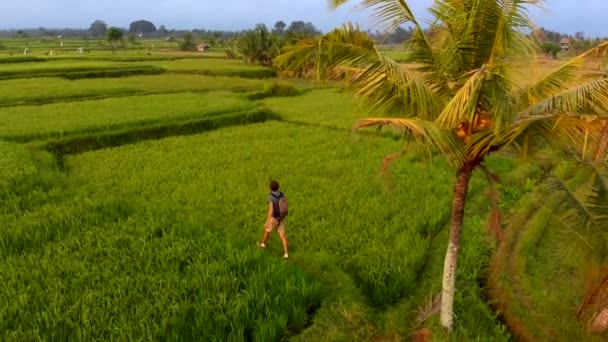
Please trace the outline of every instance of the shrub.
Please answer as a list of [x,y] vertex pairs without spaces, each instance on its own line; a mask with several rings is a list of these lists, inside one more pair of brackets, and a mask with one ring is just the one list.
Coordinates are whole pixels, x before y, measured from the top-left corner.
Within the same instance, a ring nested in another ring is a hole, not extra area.
[[544,53],[548,55],[550,55],[555,59],[557,58],[557,54],[562,50],[560,45],[552,42],[546,42],[542,44],[541,48]]
[[266,83],[262,91],[250,95],[249,98],[252,100],[256,100],[265,98],[270,97],[282,97],[295,96],[299,94],[299,90],[291,84],[276,82]]
[[195,51],[196,49],[196,43],[192,34],[193,33],[186,33],[184,37],[182,42],[180,44],[180,49],[184,51]]

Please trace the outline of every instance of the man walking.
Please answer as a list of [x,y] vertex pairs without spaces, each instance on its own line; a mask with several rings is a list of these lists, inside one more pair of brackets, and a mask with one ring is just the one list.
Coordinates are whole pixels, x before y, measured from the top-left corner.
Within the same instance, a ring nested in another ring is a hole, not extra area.
[[269,204],[264,234],[261,242],[257,245],[262,248],[266,248],[266,243],[271,233],[275,229],[277,229],[283,245],[284,253],[284,259],[288,259],[288,242],[286,234],[286,217],[288,213],[287,201],[285,195],[279,191],[279,183],[275,180],[270,181],[270,189],[271,191],[268,197]]

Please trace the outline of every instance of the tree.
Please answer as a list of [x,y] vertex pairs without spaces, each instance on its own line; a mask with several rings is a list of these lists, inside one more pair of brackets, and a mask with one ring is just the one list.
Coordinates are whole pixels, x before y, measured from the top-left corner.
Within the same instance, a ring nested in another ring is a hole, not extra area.
[[293,21],[289,26],[285,32],[288,37],[292,39],[297,40],[309,37],[313,37],[322,33],[311,23],[309,22],[299,21]]
[[545,54],[550,55],[555,59],[557,59],[557,55],[562,49],[560,45],[556,43],[549,41],[542,44],[541,47],[542,50]]
[[585,40],[585,33],[582,31],[578,31],[580,32],[576,32],[574,37],[575,37],[576,40]]
[[29,38],[29,35],[25,32],[22,30],[18,30],[16,33],[16,37],[19,38]]
[[115,50],[118,43],[122,43],[124,34],[123,35],[123,31],[120,28],[116,27],[109,27],[106,33],[106,38],[111,47],[112,51],[114,51]]
[[136,34],[143,33],[152,33],[157,31],[156,27],[155,26],[152,22],[145,20],[137,20],[139,21],[135,21],[130,24],[129,32]]
[[[449,238],[443,272],[440,322],[449,332],[453,325],[453,307],[458,256],[470,179],[475,169],[485,173],[491,185],[496,178],[483,162],[489,154],[511,147],[530,154],[530,144],[541,139],[555,147],[566,148],[583,144],[586,136],[596,134],[594,122],[606,120],[605,114],[608,109],[608,79],[600,75],[590,75],[582,81],[577,74],[590,56],[606,56],[608,42],[567,62],[542,78],[525,83],[516,82],[515,72],[533,66],[536,44],[529,32],[535,27],[527,15],[528,6],[540,5],[541,0],[466,0],[456,1],[434,0],[430,27],[424,29],[412,12],[406,0],[360,0],[364,6],[371,7],[379,21],[390,29],[406,24],[413,25],[414,34],[407,43],[410,52],[405,61],[417,66],[417,76],[380,52],[368,35],[350,24],[315,39],[306,39],[293,46],[288,46],[275,62],[279,68],[291,69],[314,60],[318,78],[324,78],[337,68],[349,71],[350,75],[346,80],[371,111],[387,117],[365,119],[355,125],[355,130],[373,126],[391,126],[415,137],[422,143],[441,152],[455,169],[455,177]],[[332,0],[334,6],[344,5],[349,0]],[[500,227],[494,220],[493,229],[500,238]]]
[[238,43],[239,51],[247,60],[249,62],[259,64],[265,66],[271,66],[274,58],[279,54],[280,49],[276,40],[270,33],[264,24],[258,24],[255,29],[248,31],[240,38]]
[[192,34],[192,33],[189,32],[184,35],[183,40],[180,44],[180,49],[184,51],[192,51],[196,50],[196,43]]
[[388,37],[387,42],[389,44],[401,44],[408,40],[412,37],[414,31],[411,27],[407,29],[407,30],[401,27],[397,27],[392,34]]
[[567,37],[567,35],[561,34],[561,33],[545,29],[545,28],[541,27],[541,28],[537,30],[537,35],[540,40],[544,42],[544,41],[548,41],[559,44],[562,37]]
[[107,24],[103,21],[99,20],[95,20],[91,25],[89,29],[89,31],[92,37],[104,37],[106,34],[107,28]]
[[272,31],[272,33],[276,35],[281,36],[283,35],[287,26],[285,22],[281,21],[277,21],[275,24],[274,28]]
[[[574,168],[568,172],[569,176],[553,174],[547,181],[547,189],[556,194],[553,209],[560,217],[560,222],[567,225],[573,231],[585,239],[583,243],[579,243],[582,250],[586,251],[586,260],[592,265],[594,270],[604,269],[608,258],[608,193],[608,121],[599,129],[599,135],[593,138],[585,145],[585,149],[579,152],[579,160],[573,164]],[[590,288],[578,311],[578,320],[590,322],[589,330],[593,333],[604,334],[608,329],[608,321],[601,318],[608,313],[608,275],[605,270],[598,285]],[[579,181],[571,182],[572,179],[584,181]],[[581,239],[573,239],[575,243]]]

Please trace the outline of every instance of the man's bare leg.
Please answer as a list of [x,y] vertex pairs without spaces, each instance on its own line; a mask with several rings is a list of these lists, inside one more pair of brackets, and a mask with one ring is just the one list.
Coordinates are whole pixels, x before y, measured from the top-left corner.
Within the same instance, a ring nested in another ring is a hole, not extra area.
[[270,236],[270,232],[269,232],[265,230],[264,231],[263,237],[260,243],[260,247],[265,248],[266,246],[267,240],[268,240]]
[[288,240],[286,235],[285,232],[279,232],[280,237],[282,241],[284,252],[284,258],[287,258],[288,256]]

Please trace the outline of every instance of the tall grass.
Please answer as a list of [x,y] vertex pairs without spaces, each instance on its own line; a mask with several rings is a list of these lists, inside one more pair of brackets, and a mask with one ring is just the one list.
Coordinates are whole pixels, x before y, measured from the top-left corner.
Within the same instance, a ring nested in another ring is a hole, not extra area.
[[92,61],[57,61],[42,63],[38,62],[5,64],[0,64],[0,80],[39,77],[62,77],[68,79],[99,78],[102,77],[121,77],[133,75],[160,74],[166,70],[156,66],[141,64],[125,63],[123,64],[119,63]]
[[[405,159],[394,164],[393,188],[389,191],[377,173],[382,157],[399,146],[398,142],[376,137],[352,137],[348,134],[327,129],[277,123],[218,131],[209,134],[184,138],[176,138],[68,157],[67,165],[74,177],[88,180],[83,185],[95,197],[144,198],[151,207],[173,207],[186,217],[205,226],[213,226],[219,222],[228,235],[253,242],[259,237],[265,206],[266,181],[278,177],[290,199],[289,235],[293,248],[292,257],[302,268],[314,270],[322,267],[324,258],[335,264],[331,270],[345,274],[340,284],[326,284],[336,298],[361,298],[347,301],[349,310],[368,306],[381,312],[390,306],[407,302],[413,309],[419,299],[416,295],[433,237],[446,226],[449,215],[450,172],[430,172],[422,183],[419,177],[428,166]],[[487,255],[482,236],[478,238],[479,230],[471,230],[471,254],[465,252],[465,268],[473,273],[464,281],[475,289],[463,292],[476,299],[481,311],[488,315],[485,325],[464,335],[473,337],[476,332],[491,333],[494,316],[480,299],[481,294],[476,273],[484,271],[479,266],[480,255]],[[269,252],[279,255],[280,247],[271,241]],[[338,289],[353,284],[348,293],[342,293]],[[464,313],[470,300],[462,298]],[[224,191],[230,192],[230,196],[220,195]],[[364,321],[372,318],[364,314]],[[479,324],[479,317],[471,325]]]
[[21,145],[0,140],[0,189],[2,189],[16,179],[17,179],[24,175],[30,174],[35,172],[35,165],[31,159],[29,151]]
[[97,79],[66,80],[59,78],[42,78],[6,80],[2,82],[3,88],[3,95],[0,101],[0,106],[35,105],[78,100],[97,99],[112,97],[165,93],[190,92],[202,92],[218,90],[235,91],[250,91],[258,89],[265,84],[262,80],[196,75],[165,75],[123,77],[118,80],[105,78]]
[[25,106],[0,108],[0,137],[22,141],[62,137],[66,135],[81,134],[87,132],[111,131],[133,125],[151,124],[174,119],[191,119],[252,109],[254,105],[245,99],[230,93],[222,92],[213,92],[202,94],[195,94],[191,93],[160,95],[138,96],[88,101],[52,104],[41,106]]
[[[24,146],[5,142],[8,169],[15,170],[0,193],[0,277],[5,285],[0,291],[0,340],[70,339],[95,340],[157,339],[162,340],[373,340],[383,336],[403,338],[422,325],[433,326],[437,322],[416,322],[415,311],[438,289],[449,214],[453,176],[444,160],[414,152],[392,163],[390,178],[379,172],[383,157],[402,148],[404,141],[373,134],[351,134],[353,121],[366,115],[347,94],[337,89],[309,89],[298,96],[261,99],[262,112],[243,94],[220,92],[127,96],[129,92],[157,92],[259,89],[264,81],[193,76],[185,73],[266,74],[272,70],[244,65],[235,61],[187,59],[144,62],[182,74],[71,81],[48,79],[47,94],[37,88],[35,80],[1,81],[7,87],[5,105],[70,100],[95,96],[126,96],[110,99],[0,108],[0,137],[23,141],[45,139],[28,145],[28,150],[43,146],[58,154],[78,154],[57,159],[62,169],[44,164],[52,158],[46,152],[34,151],[35,163]],[[456,308],[461,326],[457,327],[457,339],[504,340],[507,335],[484,300],[482,282],[493,244],[485,239],[483,222],[488,209],[482,189],[483,176],[474,177],[464,240]],[[264,253],[254,247],[260,237],[266,208],[267,181],[278,178],[291,203],[287,227],[291,245],[289,262],[280,261],[281,247],[275,236]],[[198,135],[168,137],[271,117],[276,112],[283,120],[217,130]],[[81,60],[43,62],[39,64],[76,66]],[[102,61],[88,61],[88,66],[106,68]],[[15,70],[27,71],[27,63],[16,63]],[[19,89],[29,89],[29,94],[19,94]],[[106,62],[113,67],[125,64]],[[278,93],[269,86],[268,93]]]

